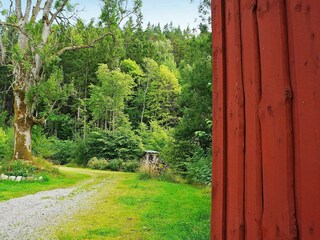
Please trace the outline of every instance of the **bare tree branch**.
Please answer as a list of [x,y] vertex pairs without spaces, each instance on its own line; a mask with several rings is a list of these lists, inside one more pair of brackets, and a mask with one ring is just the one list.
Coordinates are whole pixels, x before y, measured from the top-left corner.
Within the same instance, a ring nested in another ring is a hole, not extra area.
[[1,35],[0,36],[0,44],[1,58],[1,65],[5,65],[6,51],[5,47],[3,43]]
[[53,1],[54,0],[46,0],[43,11],[43,20],[45,23],[45,24],[49,25],[49,15],[50,11]]
[[113,40],[114,41],[115,41],[115,37],[113,33],[109,32],[107,32],[100,37],[96,39],[95,39],[88,44],[87,45],[83,45],[71,46],[65,47],[60,50],[57,52],[57,56],[61,56],[64,52],[68,51],[73,50],[83,49],[95,47],[93,46],[98,42],[102,40],[107,36],[112,36]]
[[13,4],[13,0],[10,0],[9,14],[10,15],[11,15],[13,11],[12,12]]
[[36,118],[35,116],[31,115],[31,120],[34,125],[44,125],[45,127],[46,123],[46,118],[53,110],[58,101],[56,101],[58,100],[54,101],[50,107],[50,109],[43,114],[41,118]]
[[30,14],[31,8],[32,0],[27,0],[27,3],[24,17],[25,21],[28,21]]
[[0,26],[5,26],[12,27],[17,29],[28,38],[31,39],[32,39],[20,26],[12,23],[4,22],[0,22]]
[[46,123],[46,115],[44,115],[40,118],[36,118],[35,116],[31,116],[30,119],[31,120],[33,125],[44,125],[45,127]]
[[69,0],[64,0],[61,5],[56,11],[57,12],[53,13],[52,18],[51,16],[50,24],[54,23],[53,22],[60,12],[62,12],[64,8],[68,1]]
[[15,0],[16,10],[16,14],[18,19],[20,19],[22,16],[21,4],[21,0]]
[[32,14],[30,21],[31,22],[35,22],[36,19],[39,13],[40,9],[40,5],[42,1],[43,0],[37,0],[36,5],[33,7]]

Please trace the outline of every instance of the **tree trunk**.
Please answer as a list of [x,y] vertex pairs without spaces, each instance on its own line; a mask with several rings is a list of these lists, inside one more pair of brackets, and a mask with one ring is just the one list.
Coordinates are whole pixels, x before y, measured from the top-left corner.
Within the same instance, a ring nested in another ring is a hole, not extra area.
[[32,121],[29,116],[29,110],[26,101],[26,91],[23,89],[14,89],[14,160],[20,159],[28,161],[32,161],[31,138]]

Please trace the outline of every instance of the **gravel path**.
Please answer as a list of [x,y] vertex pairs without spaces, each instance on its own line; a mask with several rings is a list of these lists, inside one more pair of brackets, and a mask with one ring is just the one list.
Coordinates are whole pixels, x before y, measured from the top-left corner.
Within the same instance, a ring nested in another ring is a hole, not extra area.
[[48,226],[53,226],[64,222],[71,218],[73,214],[84,208],[90,208],[90,199],[101,186],[105,184],[109,180],[105,179],[103,181],[85,190],[81,189],[82,185],[76,187],[64,189],[58,189],[47,191],[39,192],[35,194],[9,200],[4,202],[0,202],[0,240],[28,240],[51,239],[48,231]]

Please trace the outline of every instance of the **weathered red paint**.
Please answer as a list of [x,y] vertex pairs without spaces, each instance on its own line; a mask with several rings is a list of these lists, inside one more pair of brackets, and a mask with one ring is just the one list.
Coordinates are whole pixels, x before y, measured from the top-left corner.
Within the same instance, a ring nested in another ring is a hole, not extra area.
[[243,214],[244,208],[244,132],[244,106],[243,91],[242,72],[240,18],[240,10],[239,1],[226,1],[225,5],[226,11],[226,27],[225,31],[226,37],[225,41],[226,43],[226,82],[232,82],[235,84],[227,84],[226,86],[227,132],[226,130],[227,141],[226,170],[229,176],[233,176],[227,179],[226,194],[226,235],[227,239],[234,240],[244,239],[244,218]]
[[263,201],[262,196],[262,174],[261,129],[258,114],[259,106],[261,99],[261,86],[260,59],[259,44],[258,28],[257,13],[256,9],[257,7],[256,0],[241,0],[241,26],[242,32],[241,36],[242,48],[242,68],[244,85],[245,99],[245,121],[247,125],[245,135],[245,157],[246,161],[245,168],[245,202],[244,211],[246,226],[246,238],[259,240],[262,239],[262,205]]
[[320,239],[320,191],[318,191],[320,180],[320,2],[316,0],[212,0],[213,27],[213,185],[212,222],[211,239]]
[[213,81],[213,101],[215,105],[213,109],[213,140],[214,144],[212,149],[213,153],[212,171],[212,175],[215,176],[212,180],[212,186],[214,190],[213,192],[215,201],[212,202],[212,223],[211,239],[217,240],[226,238],[226,211],[225,213],[226,205],[226,150],[227,148],[226,139],[220,137],[226,135],[226,125],[224,121],[220,121],[220,119],[225,119],[226,111],[225,105],[226,103],[225,78],[226,71],[225,70],[225,41],[224,24],[225,17],[224,16],[224,4],[222,1],[218,1],[215,5],[212,5],[212,12],[213,42],[212,46],[213,54],[213,79],[219,79],[219,81]]

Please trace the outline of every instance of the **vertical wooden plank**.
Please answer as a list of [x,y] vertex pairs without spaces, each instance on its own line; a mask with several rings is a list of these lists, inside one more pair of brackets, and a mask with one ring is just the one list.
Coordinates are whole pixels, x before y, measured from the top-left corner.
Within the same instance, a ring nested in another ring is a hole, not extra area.
[[262,98],[259,114],[261,123],[262,139],[263,190],[263,201],[264,205],[263,212],[263,239],[297,239],[297,231],[295,223],[294,186],[293,157],[293,146],[292,111],[291,107],[292,101],[292,94],[288,64],[287,26],[284,0],[258,0],[258,21],[260,45],[261,66]]
[[299,238],[305,240],[320,239],[320,193],[319,189],[320,177],[320,130],[319,126],[320,122],[320,26],[320,0],[292,0],[287,2],[289,42],[290,56],[290,66],[294,96],[294,113],[295,155],[296,191],[297,213],[299,228]]
[[225,230],[225,208],[226,198],[225,193],[226,185],[226,170],[225,166],[226,160],[226,138],[225,134],[226,130],[226,124],[225,119],[226,112],[225,103],[226,99],[225,92],[225,47],[225,36],[224,29],[225,31],[224,18],[224,3],[220,0],[212,0],[212,29],[213,37],[212,35],[213,67],[213,141],[212,152],[213,150],[212,159],[212,203],[211,226],[211,239],[216,240],[222,240],[226,239]]
[[262,239],[262,170],[261,147],[261,132],[258,114],[259,105],[261,100],[260,63],[259,38],[258,34],[257,13],[257,5],[256,0],[241,0],[241,21],[242,57],[242,67],[244,84],[245,104],[246,137],[245,142],[246,146],[245,161],[245,212],[246,234],[246,239],[251,239],[258,240]]
[[245,141],[244,108],[243,85],[242,77],[241,48],[241,33],[239,0],[229,0],[225,2],[226,18],[226,75],[227,83],[226,87],[227,101],[226,105],[227,109],[227,174],[226,222],[227,234],[226,238],[229,240],[237,240],[244,239],[244,165],[244,145]]

